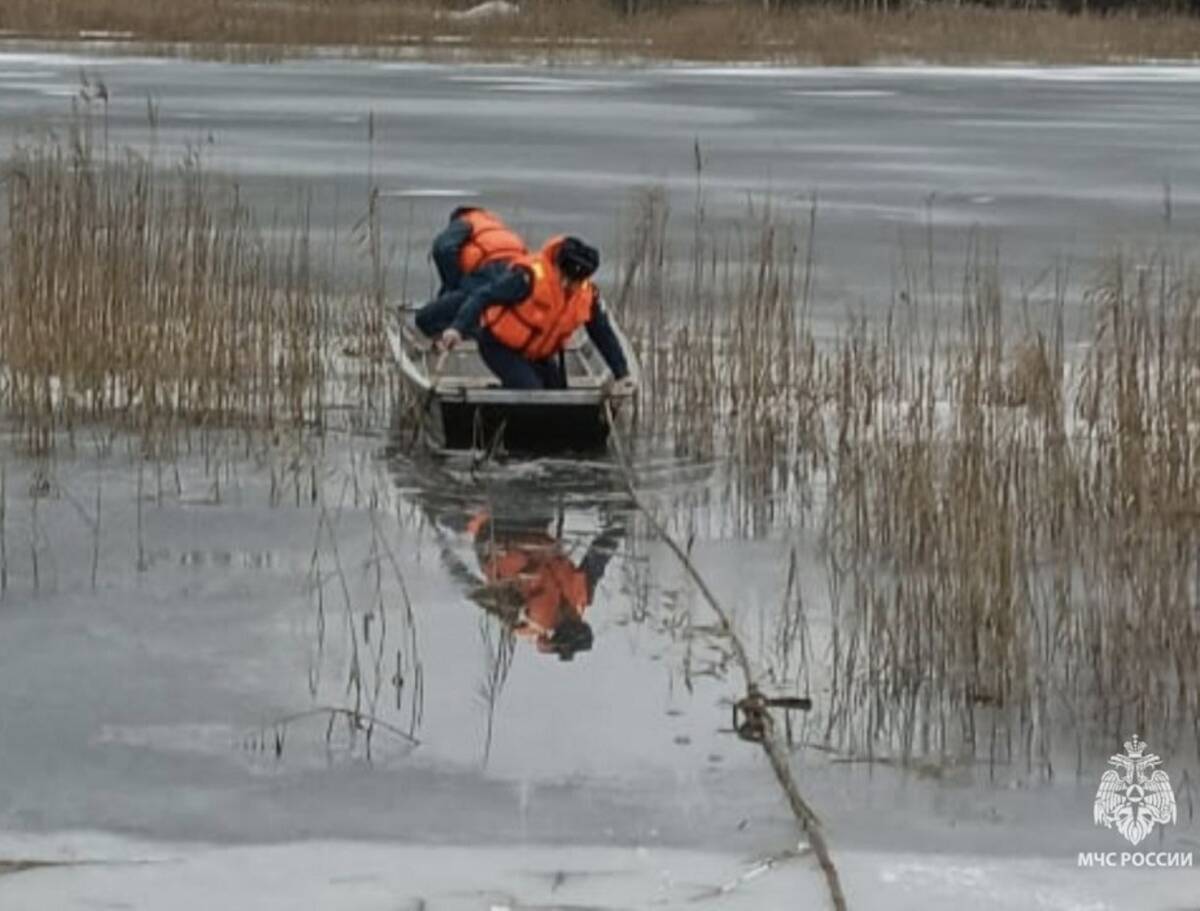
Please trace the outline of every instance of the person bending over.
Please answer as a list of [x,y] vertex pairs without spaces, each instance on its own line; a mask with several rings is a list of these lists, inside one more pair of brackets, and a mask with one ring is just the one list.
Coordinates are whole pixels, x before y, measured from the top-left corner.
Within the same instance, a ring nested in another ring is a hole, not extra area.
[[574,236],[552,238],[539,252],[519,257],[493,271],[472,286],[452,324],[442,332],[437,344],[442,350],[451,350],[467,336],[476,337],[480,355],[506,389],[565,389],[566,379],[556,358],[579,327],[583,326],[617,381],[617,391],[631,391],[633,384],[621,346],[605,311],[598,289],[590,279],[599,265],[599,251]]

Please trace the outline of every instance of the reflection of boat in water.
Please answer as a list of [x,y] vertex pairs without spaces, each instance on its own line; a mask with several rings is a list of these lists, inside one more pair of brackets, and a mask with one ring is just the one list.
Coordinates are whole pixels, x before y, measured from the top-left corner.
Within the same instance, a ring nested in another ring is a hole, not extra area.
[[[498,437],[508,451],[529,452],[593,451],[605,448],[610,430],[607,403],[618,405],[632,395],[610,395],[606,363],[584,333],[578,331],[561,357],[570,388],[547,390],[518,390],[502,388],[478,355],[474,342],[465,341],[444,357],[434,352],[428,339],[413,325],[411,310],[397,309],[388,326],[389,344],[403,382],[421,410],[418,416],[430,444],[442,449],[491,449]],[[614,320],[613,326],[635,381],[639,370],[635,353]]]

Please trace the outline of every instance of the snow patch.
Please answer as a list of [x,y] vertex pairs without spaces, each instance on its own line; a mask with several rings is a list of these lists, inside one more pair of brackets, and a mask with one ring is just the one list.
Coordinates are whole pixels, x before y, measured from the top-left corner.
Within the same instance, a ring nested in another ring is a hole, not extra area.
[[381,190],[379,196],[393,198],[473,198],[481,195],[476,190],[452,188],[407,188],[403,189],[389,189]]
[[896,91],[864,89],[860,90],[843,90],[830,89],[826,90],[790,90],[785,93],[794,96],[809,97],[860,98],[892,97],[896,95]]
[[71,97],[77,94],[78,90],[63,85],[49,86],[43,83],[25,82],[13,82],[3,82],[5,91],[21,91],[53,97]]
[[496,75],[462,75],[449,77],[448,82],[480,84],[492,90],[562,92],[573,91],[621,89],[632,87],[633,83],[627,80],[575,79],[494,74]]
[[954,77],[993,80],[1020,79],[1032,81],[1085,83],[1200,83],[1200,64],[1181,63],[1135,64],[1123,66],[1099,66],[1065,67],[1018,65],[956,66],[923,65],[843,67],[787,66],[755,65],[747,63],[721,66],[691,66],[683,64],[659,66],[656,71],[686,77],[755,78],[810,78],[823,80],[842,79],[858,80],[871,76],[894,78],[931,77],[939,78]]
[[505,0],[487,0],[482,3],[463,11],[451,11],[443,14],[444,18],[456,21],[479,21],[512,16],[519,13],[519,5]]

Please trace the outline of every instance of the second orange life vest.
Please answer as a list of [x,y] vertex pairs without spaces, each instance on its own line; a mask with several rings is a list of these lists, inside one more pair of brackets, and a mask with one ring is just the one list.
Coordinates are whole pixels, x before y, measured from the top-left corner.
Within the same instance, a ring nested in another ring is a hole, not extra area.
[[507,262],[526,255],[528,251],[522,239],[497,216],[486,209],[472,209],[459,216],[471,225],[471,235],[459,252],[459,264],[463,275],[470,274],[482,266],[495,262]]

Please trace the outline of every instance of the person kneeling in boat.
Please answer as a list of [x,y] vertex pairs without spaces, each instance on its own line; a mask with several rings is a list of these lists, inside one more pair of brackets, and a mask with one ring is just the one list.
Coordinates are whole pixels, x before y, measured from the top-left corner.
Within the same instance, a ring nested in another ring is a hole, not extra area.
[[529,254],[524,240],[498,216],[484,208],[465,206],[457,208],[451,213],[449,223],[433,240],[431,254],[441,285],[436,297],[420,309],[416,316],[416,326],[429,338],[436,338],[452,323],[474,285],[484,285],[503,272],[510,261]]
[[506,389],[566,389],[565,371],[556,358],[579,327],[583,326],[617,381],[613,391],[632,391],[633,385],[624,354],[595,285],[589,280],[599,265],[599,252],[576,237],[554,237],[537,253],[517,258],[485,282],[472,289],[452,325],[441,334],[437,347],[450,351],[470,334],[477,339],[480,356]]

